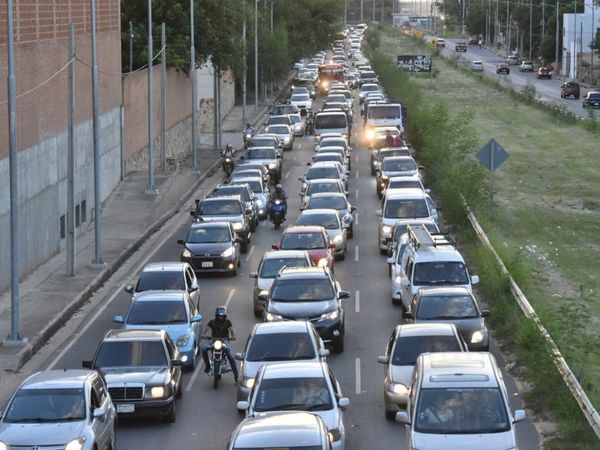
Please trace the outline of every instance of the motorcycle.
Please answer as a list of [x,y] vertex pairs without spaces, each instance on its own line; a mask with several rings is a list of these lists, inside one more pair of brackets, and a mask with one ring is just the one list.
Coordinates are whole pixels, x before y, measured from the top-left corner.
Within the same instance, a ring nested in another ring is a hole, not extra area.
[[312,112],[307,114],[306,119],[305,132],[308,136],[308,134],[313,134],[314,130],[314,115]]
[[234,162],[232,157],[228,156],[224,156],[223,159],[223,169],[227,176],[229,177],[233,171],[234,169]]
[[246,127],[244,131],[243,132],[243,136],[244,148],[247,149],[250,140],[256,133],[254,127]]
[[213,379],[213,385],[214,389],[218,389],[218,384],[223,374],[231,371],[227,357],[227,345],[228,338],[209,338],[204,338],[212,341],[209,349],[210,355],[209,360],[211,365],[209,374]]
[[283,221],[284,219],[285,205],[282,200],[276,200],[271,203],[271,221],[274,225],[274,229],[278,229]]

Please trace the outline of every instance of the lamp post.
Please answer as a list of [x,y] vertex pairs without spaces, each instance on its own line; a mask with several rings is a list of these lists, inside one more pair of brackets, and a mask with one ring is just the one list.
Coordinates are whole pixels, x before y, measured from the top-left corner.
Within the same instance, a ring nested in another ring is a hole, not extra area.
[[192,164],[193,170],[197,170],[197,156],[196,133],[196,113],[197,101],[196,68],[195,45],[195,32],[194,9],[194,0],[190,0],[190,68],[192,103],[191,108],[192,106],[191,116],[192,124],[191,129],[192,135],[191,139],[192,147]]
[[254,39],[255,55],[254,59],[255,79],[254,99],[255,107],[255,111],[258,111],[258,4],[259,0],[255,0],[255,32]]

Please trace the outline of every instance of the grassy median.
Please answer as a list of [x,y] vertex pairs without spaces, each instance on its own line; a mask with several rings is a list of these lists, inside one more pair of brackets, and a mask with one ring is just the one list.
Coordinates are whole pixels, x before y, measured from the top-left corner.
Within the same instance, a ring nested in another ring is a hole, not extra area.
[[[600,307],[594,296],[600,289],[600,278],[595,263],[600,253],[600,240],[596,234],[600,217],[600,137],[594,122],[581,123],[529,102],[535,95],[535,91],[515,92],[506,81],[501,82],[465,72],[458,61],[435,57],[433,81],[428,75],[411,76],[394,70],[396,54],[435,53],[433,48],[393,29],[380,27],[378,38],[369,40],[378,47],[370,56],[384,84],[393,97],[406,103],[411,121],[409,132],[417,147],[428,149],[426,166],[435,162],[433,156],[448,146],[462,149],[443,156],[465,157],[458,167],[469,168],[464,176],[455,173],[443,174],[443,166],[432,170],[438,194],[449,188],[454,192],[466,190],[468,200],[504,261],[536,310],[595,405],[600,405],[600,354],[597,350]],[[507,289],[506,280],[499,276],[490,255],[475,242],[466,227],[462,227],[472,261],[482,280],[482,293],[493,309],[493,326],[507,350],[514,350],[515,369],[532,387],[527,402],[540,416],[548,412],[559,427],[559,435],[547,442],[547,448],[599,448],[597,440],[561,380],[535,328],[523,317]],[[490,138],[494,138],[510,153],[510,157],[495,174],[494,204],[484,200],[481,174],[470,159]],[[445,217],[458,226],[465,225],[457,203],[445,195],[441,200]],[[439,114],[440,127],[418,127],[414,122],[422,117],[431,125],[431,113]]]

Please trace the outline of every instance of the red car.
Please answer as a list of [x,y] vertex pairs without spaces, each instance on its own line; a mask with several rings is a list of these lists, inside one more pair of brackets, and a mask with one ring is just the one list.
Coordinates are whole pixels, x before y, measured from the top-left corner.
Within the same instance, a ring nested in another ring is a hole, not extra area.
[[498,63],[496,67],[496,74],[502,74],[500,73],[510,74],[510,68],[508,64],[506,63]]
[[546,67],[540,67],[537,72],[537,78],[539,79],[544,78],[551,79],[552,77],[552,72],[550,68]]
[[304,250],[308,252],[312,262],[316,266],[326,266],[333,271],[335,256],[335,244],[331,242],[325,228],[321,226],[291,226],[284,230],[281,237],[280,242],[272,245],[272,250]]

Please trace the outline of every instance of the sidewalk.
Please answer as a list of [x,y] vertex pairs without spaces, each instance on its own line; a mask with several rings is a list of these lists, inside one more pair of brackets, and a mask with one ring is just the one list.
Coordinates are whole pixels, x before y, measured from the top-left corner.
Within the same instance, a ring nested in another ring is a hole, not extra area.
[[[146,195],[147,173],[133,173],[127,176],[113,191],[103,205],[101,255],[107,266],[103,269],[91,269],[90,264],[95,257],[94,222],[90,217],[89,227],[76,243],[76,277],[66,277],[66,250],[62,251],[22,279],[20,286],[20,320],[21,334],[29,340],[25,347],[8,347],[0,345],[0,373],[18,371],[50,338],[110,277],[140,246],[151,235],[179,210],[201,183],[219,167],[219,152],[213,148],[213,134],[199,134],[199,144],[198,171],[191,171],[191,155],[180,163],[176,172],[156,172],[155,183],[159,191],[157,195]],[[236,148],[242,148],[242,133],[244,126],[242,119],[242,107],[236,105],[222,122],[223,145],[231,144]],[[0,296],[0,336],[4,337],[10,334],[11,318],[11,293],[9,289]],[[270,107],[262,105],[257,112],[252,105],[247,108],[247,120],[257,125]]]

